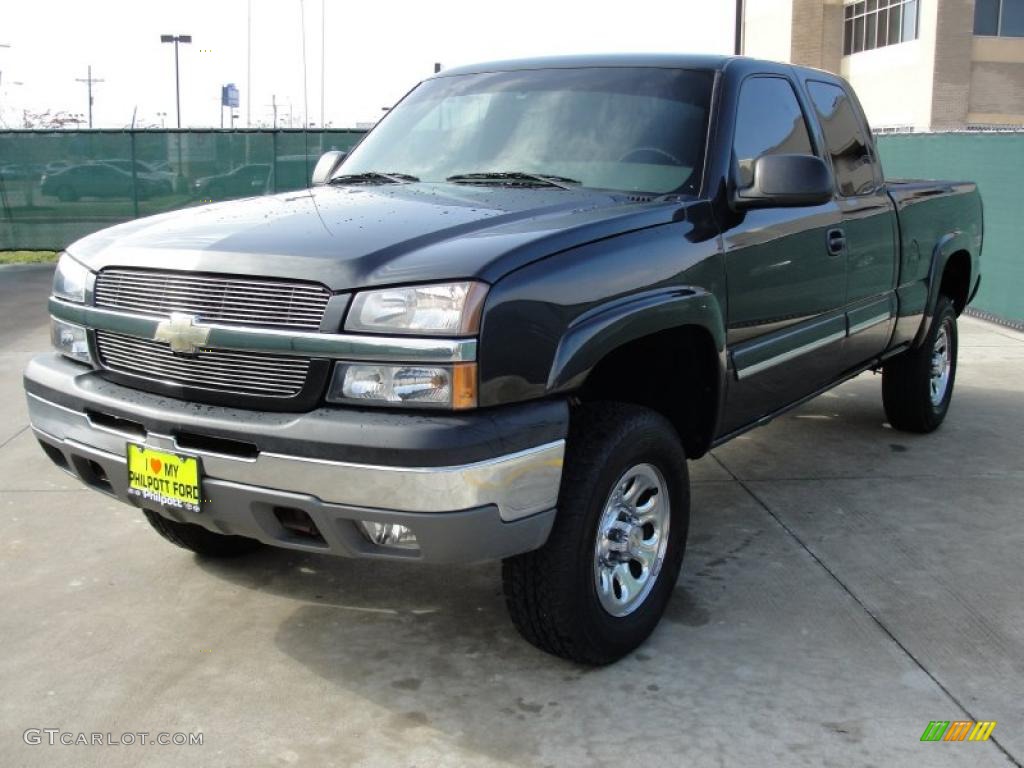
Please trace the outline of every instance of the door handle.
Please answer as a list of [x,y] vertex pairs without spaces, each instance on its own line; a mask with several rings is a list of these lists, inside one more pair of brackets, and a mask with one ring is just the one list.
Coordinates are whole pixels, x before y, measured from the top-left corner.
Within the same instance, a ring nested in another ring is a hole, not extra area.
[[845,234],[842,229],[832,229],[827,232],[827,244],[829,255],[841,255],[846,249],[847,244]]

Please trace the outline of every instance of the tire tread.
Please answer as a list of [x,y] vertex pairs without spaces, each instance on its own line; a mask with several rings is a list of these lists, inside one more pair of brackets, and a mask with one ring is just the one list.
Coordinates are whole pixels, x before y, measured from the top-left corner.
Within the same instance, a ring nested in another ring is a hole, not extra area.
[[508,613],[514,625],[526,640],[542,650],[577,663],[592,665],[608,664],[621,656],[610,652],[580,630],[579,604],[567,590],[557,589],[572,578],[571,570],[578,565],[576,556],[580,541],[573,534],[579,531],[587,512],[586,503],[567,503],[570,495],[590,486],[599,477],[615,445],[614,438],[625,429],[634,429],[649,425],[661,430],[674,430],[662,416],[651,410],[625,403],[594,403],[580,406],[574,414],[569,437],[556,522],[547,544],[542,548],[502,561],[502,580]]

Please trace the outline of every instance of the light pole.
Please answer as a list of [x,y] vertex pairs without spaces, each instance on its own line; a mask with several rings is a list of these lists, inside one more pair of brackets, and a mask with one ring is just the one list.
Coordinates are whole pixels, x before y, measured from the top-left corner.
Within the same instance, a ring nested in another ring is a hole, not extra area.
[[157,112],[156,114],[160,119],[161,129],[165,128],[165,124],[166,112]]
[[177,127],[181,129],[180,100],[180,83],[179,66],[178,43],[189,44],[192,42],[192,35],[160,35],[161,43],[173,43],[175,52],[175,71],[176,93],[177,119]]
[[[10,49],[10,44],[2,43],[0,43],[0,48]],[[2,70],[0,70],[0,85],[2,85]],[[0,115],[1,118],[3,116],[1,115]]]
[[736,0],[735,20],[734,41],[734,53],[738,56],[742,55],[744,51],[744,41],[743,37],[744,21],[744,0]]

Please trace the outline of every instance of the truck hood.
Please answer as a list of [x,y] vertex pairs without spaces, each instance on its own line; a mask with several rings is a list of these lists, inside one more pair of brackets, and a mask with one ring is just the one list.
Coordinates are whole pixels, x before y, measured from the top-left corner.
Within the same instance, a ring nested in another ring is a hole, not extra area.
[[587,242],[672,221],[683,217],[681,202],[651,202],[621,194],[581,190],[415,183],[398,185],[330,186],[179,210],[122,224],[81,239],[67,249],[71,254],[94,270],[115,266],[198,271],[317,281],[338,292],[367,286],[477,277],[490,283],[526,263]]

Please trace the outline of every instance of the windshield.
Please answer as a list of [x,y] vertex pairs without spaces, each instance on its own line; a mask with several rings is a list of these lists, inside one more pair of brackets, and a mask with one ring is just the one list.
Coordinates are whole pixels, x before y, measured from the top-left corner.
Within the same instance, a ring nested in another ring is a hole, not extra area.
[[[425,81],[400,102],[347,158],[338,173],[345,175],[377,173],[404,174],[430,183],[468,174],[529,174],[567,179],[588,187],[646,193],[696,193],[700,184],[712,84],[711,72],[650,68],[595,68],[527,70],[441,77]],[[489,183],[478,177],[464,183]],[[508,177],[488,182],[508,183]]]

